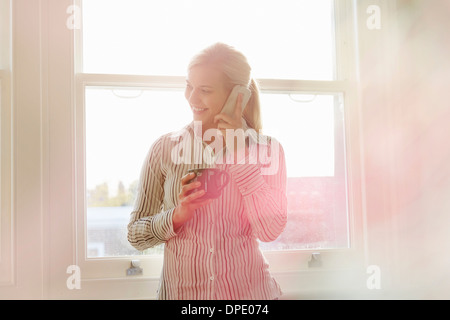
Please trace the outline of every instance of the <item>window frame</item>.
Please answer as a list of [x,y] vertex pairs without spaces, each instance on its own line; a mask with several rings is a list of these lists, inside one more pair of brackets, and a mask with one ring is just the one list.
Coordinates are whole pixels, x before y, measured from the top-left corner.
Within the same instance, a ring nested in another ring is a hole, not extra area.
[[12,285],[14,281],[13,238],[13,214],[12,209],[13,189],[12,185],[13,181],[12,162],[13,158],[12,137],[13,120],[12,116],[11,99],[11,22],[11,4],[9,0],[0,0],[0,11],[2,16],[0,20],[1,48],[0,59],[0,144],[1,148],[0,163],[0,204],[1,208],[0,213],[0,286]]
[[[364,260],[364,228],[362,187],[360,178],[362,170],[359,135],[359,117],[356,80],[357,82],[356,69],[355,34],[354,3],[346,0],[334,0],[336,43],[336,79],[332,81],[258,79],[261,92],[280,93],[293,92],[301,94],[342,94],[345,106],[344,113],[348,206],[350,248],[342,249],[327,249],[272,251],[264,252],[272,273],[279,281],[287,296],[294,296],[299,289],[294,285],[303,281],[308,277],[310,286],[303,286],[302,290],[313,290],[313,284],[317,284],[329,272],[357,273],[361,275],[366,272],[363,268]],[[86,210],[85,169],[85,137],[84,133],[85,113],[84,91],[87,86],[106,87],[120,87],[185,89],[185,77],[105,74],[90,74],[82,73],[82,27],[74,29],[74,66],[75,108],[74,112],[75,122],[73,130],[75,139],[76,221],[76,260],[82,271],[83,285],[91,286],[108,280],[138,286],[139,280],[149,284],[147,288],[156,288],[162,264],[162,256],[132,256],[97,258],[87,258],[86,228],[85,221]],[[126,277],[125,272],[133,259],[140,259],[144,272],[143,277]],[[308,263],[313,253],[320,253],[324,266],[320,268],[308,268]],[[73,4],[81,8],[83,0],[75,0]],[[336,284],[324,285],[325,290]],[[354,286],[360,286],[360,281]]]

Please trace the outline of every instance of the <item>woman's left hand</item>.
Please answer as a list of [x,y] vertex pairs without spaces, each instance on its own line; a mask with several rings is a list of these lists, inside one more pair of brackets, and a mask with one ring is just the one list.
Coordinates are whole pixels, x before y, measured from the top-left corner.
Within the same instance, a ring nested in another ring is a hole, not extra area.
[[[242,127],[242,94],[239,94],[237,99],[235,108],[234,112],[232,116],[222,113],[217,114],[214,118],[214,122],[217,123],[217,128],[221,133],[225,140],[225,144],[229,150],[233,150],[235,154],[239,151],[238,148],[245,145],[245,134]],[[236,143],[234,137],[236,137],[239,139],[244,139],[241,143]],[[227,130],[232,130],[228,132],[231,136],[227,140]],[[242,129],[238,131],[238,129]]]
[[231,117],[229,114],[221,113],[217,114],[214,118],[214,123],[217,123],[217,127],[225,138],[226,134],[226,129],[230,129],[235,130],[242,128],[242,124],[241,120],[242,116],[242,94],[239,94],[237,98],[235,107],[234,112]]

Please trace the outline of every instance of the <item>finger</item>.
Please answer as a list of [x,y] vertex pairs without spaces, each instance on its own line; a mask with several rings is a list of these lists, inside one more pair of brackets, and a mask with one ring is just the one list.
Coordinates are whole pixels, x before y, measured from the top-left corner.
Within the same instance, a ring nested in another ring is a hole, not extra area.
[[213,201],[213,199],[206,199],[204,200],[199,200],[195,201],[195,205],[193,205],[194,209],[200,208],[201,207],[207,205]]
[[190,192],[190,191],[200,187],[201,185],[202,184],[198,181],[194,181],[196,182],[189,183],[184,185],[181,190],[181,194],[184,195]]
[[205,192],[204,190],[200,190],[198,191],[193,193],[183,198],[182,201],[183,205],[187,205],[191,203],[205,194]]
[[193,191],[201,186],[201,183],[197,181],[194,182],[190,183],[189,183],[182,186],[178,195],[178,199],[181,200],[193,193]]
[[216,122],[223,123],[228,123],[232,122],[233,118],[227,114],[223,113],[218,113],[214,118],[214,123],[218,123]]
[[217,129],[222,131],[228,129],[234,129],[237,127],[233,124],[229,123],[219,123],[217,127]]
[[203,199],[199,198],[201,199],[196,199],[189,203],[189,206],[194,210],[199,208],[205,205],[207,205],[213,201],[214,200],[209,198],[205,199]]
[[219,121],[218,125],[217,123],[217,129],[221,130],[224,129],[237,129],[242,127],[241,117],[231,118],[228,116],[227,120],[226,122],[222,121]]
[[192,173],[189,173],[183,176],[181,180],[181,185],[185,185],[186,184],[196,176],[194,172],[190,172]]

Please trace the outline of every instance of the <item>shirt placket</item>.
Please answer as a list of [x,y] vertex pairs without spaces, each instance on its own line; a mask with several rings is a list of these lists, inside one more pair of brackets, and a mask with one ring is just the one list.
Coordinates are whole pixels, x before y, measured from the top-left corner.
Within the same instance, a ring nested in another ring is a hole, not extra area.
[[[206,244],[207,242],[207,259],[206,263],[208,272],[208,295],[207,299],[215,299],[216,285],[217,278],[216,280],[215,256],[215,230],[214,217],[216,209],[213,202],[206,211],[207,221],[206,220],[207,226],[206,235],[207,239]],[[208,165],[208,167],[216,167],[216,156],[213,149],[203,142],[203,163]]]

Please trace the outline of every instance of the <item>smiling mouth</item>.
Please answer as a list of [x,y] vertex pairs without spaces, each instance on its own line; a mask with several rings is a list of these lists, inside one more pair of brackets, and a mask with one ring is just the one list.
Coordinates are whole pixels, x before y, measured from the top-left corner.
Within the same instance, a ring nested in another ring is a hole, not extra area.
[[203,112],[204,111],[208,109],[204,108],[201,108],[191,107],[194,112],[199,113]]

